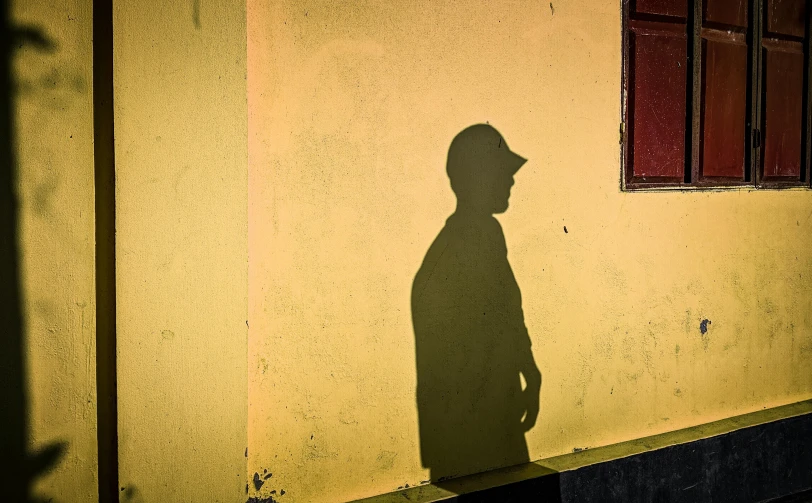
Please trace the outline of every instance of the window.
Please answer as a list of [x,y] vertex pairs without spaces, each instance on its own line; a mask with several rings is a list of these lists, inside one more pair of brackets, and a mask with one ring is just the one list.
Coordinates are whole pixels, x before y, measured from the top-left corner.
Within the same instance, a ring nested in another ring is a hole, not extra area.
[[623,0],[624,88],[621,134],[623,147],[623,188],[754,186],[770,188],[810,185],[810,8],[810,0]]

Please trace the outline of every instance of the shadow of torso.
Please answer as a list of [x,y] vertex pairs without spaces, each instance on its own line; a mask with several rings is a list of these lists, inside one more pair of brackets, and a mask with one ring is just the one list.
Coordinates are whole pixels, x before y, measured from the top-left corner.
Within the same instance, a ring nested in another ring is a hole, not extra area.
[[432,481],[530,461],[521,420],[526,408],[522,399],[521,360],[530,357],[530,341],[524,324],[520,291],[508,262],[505,240],[500,224],[492,215],[470,215],[454,213],[432,244],[414,281],[412,292],[412,312],[416,346],[417,376],[417,402],[419,418],[422,465],[430,469]]

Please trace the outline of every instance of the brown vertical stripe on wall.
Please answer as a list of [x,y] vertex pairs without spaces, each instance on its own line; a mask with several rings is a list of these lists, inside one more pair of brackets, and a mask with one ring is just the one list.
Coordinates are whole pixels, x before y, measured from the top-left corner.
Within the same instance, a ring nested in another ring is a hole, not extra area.
[[93,0],[93,74],[96,239],[96,256],[97,356],[97,412],[99,503],[118,502],[117,392],[116,375],[116,301],[115,278],[115,172],[113,102],[113,53],[112,0]]

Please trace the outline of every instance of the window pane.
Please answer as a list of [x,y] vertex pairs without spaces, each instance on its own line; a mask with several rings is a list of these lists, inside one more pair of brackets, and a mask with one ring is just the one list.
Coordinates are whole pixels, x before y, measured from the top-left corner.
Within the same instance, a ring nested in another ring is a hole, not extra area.
[[798,37],[804,37],[805,13],[804,0],[767,0],[766,21],[766,30],[770,33],[788,35]]
[[747,46],[738,44],[713,40],[703,40],[703,99],[701,169],[704,177],[732,177],[744,179],[744,166],[747,65]]
[[703,13],[704,21],[711,23],[736,26],[746,28],[747,26],[748,0],[706,0],[703,6]]
[[784,47],[769,47],[765,39],[765,79],[763,173],[765,180],[774,177],[788,177],[799,178],[801,170],[801,151],[802,97],[804,58],[801,45],[797,43],[797,52],[788,50]]
[[637,0],[635,3],[633,0],[632,4],[636,13],[672,16],[683,18],[687,18],[688,3],[687,0]]
[[683,32],[665,33],[659,34],[649,33],[645,34],[631,33],[632,76],[630,101],[632,122],[630,130],[632,151],[633,173],[634,177],[661,177],[682,178],[684,174],[685,155],[687,40]]

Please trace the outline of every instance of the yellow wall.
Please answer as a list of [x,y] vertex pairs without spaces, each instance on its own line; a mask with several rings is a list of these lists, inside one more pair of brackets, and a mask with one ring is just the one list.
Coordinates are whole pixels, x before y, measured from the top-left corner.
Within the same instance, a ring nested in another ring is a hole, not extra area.
[[[409,299],[413,276],[455,202],[444,171],[448,143],[465,126],[489,120],[529,162],[519,173],[503,226],[537,361],[544,377],[539,422],[527,436],[533,460],[649,435],[812,397],[812,246],[809,190],[625,193],[619,192],[620,10],[617,1],[519,2],[412,2],[248,1],[247,34],[245,3],[235,0],[177,3],[115,1],[118,328],[120,477],[124,501],[244,501],[246,492],[283,501],[344,501],[421,483],[429,477],[420,464],[415,397],[415,365]],[[96,498],[95,345],[91,4],[88,0],[59,3],[13,1],[14,22],[39,27],[57,46],[50,54],[24,48],[15,54],[21,270],[31,453],[62,441],[68,446],[54,469],[36,482],[35,493],[65,501],[92,501]]]
[[164,502],[198,501],[227,502],[245,500],[247,279],[247,218],[246,67],[245,4],[237,0],[182,2],[114,1],[114,62],[117,241],[117,326],[120,476],[123,501]]
[[[415,363],[409,299],[412,280],[429,246],[455,205],[445,172],[445,158],[451,138],[468,125],[488,121],[501,131],[511,148],[530,160],[516,177],[508,212],[498,217],[506,234],[509,259],[521,288],[526,322],[543,379],[540,420],[527,436],[532,460],[690,426],[812,396],[812,241],[812,194],[809,190],[621,193],[619,148],[621,45],[620,1],[517,1],[248,1],[249,197],[248,474],[274,474],[249,493],[290,501],[344,501],[421,483],[429,477],[420,464],[415,396]],[[711,320],[706,335],[699,331],[704,319]]]
[[96,466],[95,323],[93,146],[92,99],[92,2],[88,0],[69,0],[57,3],[14,0],[10,2],[12,24],[33,29],[53,44],[51,50],[37,50],[37,44],[27,43],[13,53],[14,100],[19,210],[19,252],[21,259],[20,281],[22,297],[23,331],[25,339],[28,443],[29,456],[34,459],[46,449],[63,443],[65,449],[52,468],[34,482],[32,494],[41,498],[57,497],[62,502],[85,502],[97,499]]

